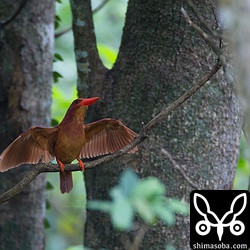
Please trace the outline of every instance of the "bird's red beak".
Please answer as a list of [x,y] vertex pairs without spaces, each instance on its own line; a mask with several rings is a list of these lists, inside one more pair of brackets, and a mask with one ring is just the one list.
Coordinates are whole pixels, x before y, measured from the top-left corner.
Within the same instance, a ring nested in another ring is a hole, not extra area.
[[82,106],[89,106],[95,103],[99,98],[100,97],[91,97],[93,98],[89,98],[83,99],[81,103],[79,104]]

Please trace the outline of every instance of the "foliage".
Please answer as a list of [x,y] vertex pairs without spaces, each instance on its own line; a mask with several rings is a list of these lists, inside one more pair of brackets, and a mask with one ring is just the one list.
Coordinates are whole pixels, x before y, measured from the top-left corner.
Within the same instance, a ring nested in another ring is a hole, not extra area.
[[142,180],[131,170],[125,170],[121,176],[119,184],[110,190],[110,195],[113,201],[88,201],[88,209],[100,210],[100,211],[109,213],[113,225],[119,230],[131,230],[135,216],[137,213],[143,220],[146,224],[154,225],[160,219],[167,223],[168,227],[175,224],[175,213],[186,215],[188,214],[189,210],[186,204],[177,199],[165,197],[166,193],[165,187],[156,177],[148,177]]

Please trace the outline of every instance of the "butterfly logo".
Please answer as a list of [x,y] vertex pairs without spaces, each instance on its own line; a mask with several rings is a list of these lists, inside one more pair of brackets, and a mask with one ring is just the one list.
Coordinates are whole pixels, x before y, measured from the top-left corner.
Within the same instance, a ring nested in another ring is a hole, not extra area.
[[[217,233],[219,240],[221,242],[225,227],[229,227],[231,233],[236,236],[243,234],[245,230],[245,226],[242,221],[236,219],[245,209],[247,204],[247,197],[246,193],[238,194],[233,200],[230,206],[230,210],[223,215],[221,219],[212,211],[211,211],[209,203],[205,197],[198,193],[194,193],[193,203],[196,210],[203,218],[203,219],[196,223],[195,229],[198,234],[202,236],[208,235],[212,227],[217,228]],[[243,204],[239,209],[239,207],[239,206],[243,200]],[[199,200],[200,208],[198,202]]]

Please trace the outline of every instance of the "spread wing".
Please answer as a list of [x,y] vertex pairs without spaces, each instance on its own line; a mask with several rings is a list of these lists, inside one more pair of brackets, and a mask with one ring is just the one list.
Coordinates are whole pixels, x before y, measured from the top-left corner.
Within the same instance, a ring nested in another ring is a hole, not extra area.
[[53,147],[55,139],[57,128],[51,128],[33,127],[22,133],[18,138],[17,138],[4,150],[0,156],[0,172],[2,172],[20,165],[26,163],[36,164],[40,161],[46,163],[54,158],[53,151]]
[[[117,151],[121,149],[133,141],[138,135],[126,126],[120,121],[112,119],[107,118],[85,125],[85,144],[81,151],[80,158],[89,158],[111,153]],[[139,148],[135,147],[128,153],[134,153]]]

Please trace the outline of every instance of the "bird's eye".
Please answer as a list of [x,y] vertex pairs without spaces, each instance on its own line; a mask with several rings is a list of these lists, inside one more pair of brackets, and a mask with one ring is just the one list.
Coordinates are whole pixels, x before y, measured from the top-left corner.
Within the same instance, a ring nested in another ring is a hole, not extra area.
[[75,100],[74,103],[77,104],[79,103],[79,100]]

